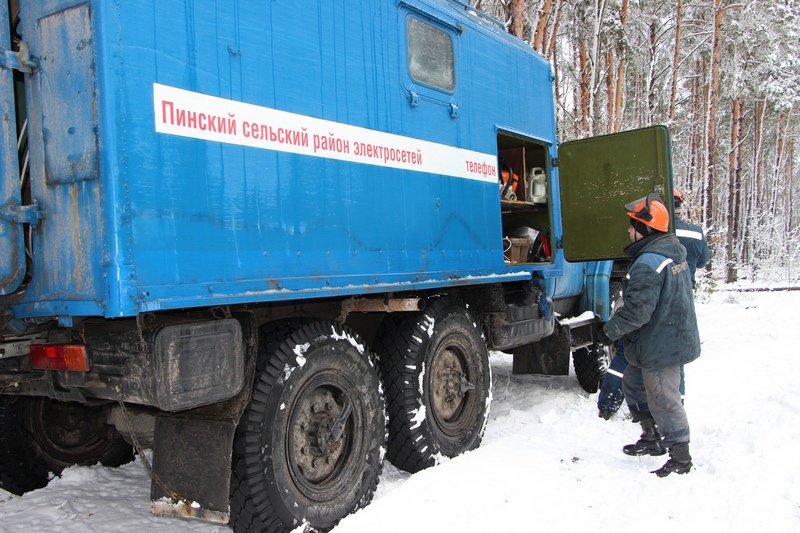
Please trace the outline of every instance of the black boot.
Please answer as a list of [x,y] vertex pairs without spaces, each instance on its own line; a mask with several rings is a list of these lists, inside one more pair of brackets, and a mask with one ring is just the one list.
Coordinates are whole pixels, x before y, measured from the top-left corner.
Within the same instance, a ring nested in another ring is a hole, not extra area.
[[640,423],[643,429],[643,432],[640,439],[634,444],[624,445],[623,451],[626,455],[637,456],[647,455],[658,456],[664,455],[666,451],[662,444],[661,437],[653,418],[642,419]]
[[674,472],[678,474],[683,474],[688,473],[693,465],[692,463],[688,444],[681,444],[669,448],[670,459],[659,469],[653,472],[659,477],[665,477]]

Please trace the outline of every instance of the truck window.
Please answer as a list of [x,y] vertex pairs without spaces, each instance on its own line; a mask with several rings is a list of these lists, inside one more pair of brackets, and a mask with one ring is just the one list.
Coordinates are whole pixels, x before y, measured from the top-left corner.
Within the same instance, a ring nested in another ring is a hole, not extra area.
[[410,75],[415,81],[449,92],[453,91],[455,87],[455,73],[453,41],[448,33],[422,21],[414,17],[408,17],[407,22],[408,46],[408,63]]

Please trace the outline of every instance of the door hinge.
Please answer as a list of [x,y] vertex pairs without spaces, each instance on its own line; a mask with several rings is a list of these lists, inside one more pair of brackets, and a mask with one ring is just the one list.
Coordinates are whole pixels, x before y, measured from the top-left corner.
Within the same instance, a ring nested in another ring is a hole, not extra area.
[[36,203],[31,205],[22,206],[16,205],[10,205],[0,209],[0,218],[4,219],[13,223],[22,224],[26,223],[33,225],[38,225],[39,221],[46,217],[46,212],[40,209]]
[[557,168],[559,163],[559,161],[557,157],[551,159],[551,166],[555,168]]
[[24,41],[19,44],[19,52],[16,52],[0,49],[0,67],[10,69],[17,70],[24,73],[32,73],[38,69],[38,60],[30,55],[27,44]]
[[450,116],[453,118],[458,118],[459,114],[459,105],[455,103],[452,99],[449,105],[450,109]]
[[409,89],[409,102],[412,107],[415,107],[419,106],[419,96],[417,92],[416,93],[416,88],[412,85]]

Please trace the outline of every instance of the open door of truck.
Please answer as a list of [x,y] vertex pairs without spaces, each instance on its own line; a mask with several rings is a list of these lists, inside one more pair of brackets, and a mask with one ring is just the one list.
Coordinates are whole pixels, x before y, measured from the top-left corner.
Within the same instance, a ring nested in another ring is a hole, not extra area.
[[21,198],[17,146],[17,136],[13,72],[13,59],[17,56],[11,53],[10,27],[8,6],[5,1],[0,6],[0,54],[3,54],[3,61],[0,67],[0,252],[0,295],[9,294],[18,288],[25,274],[25,257],[22,218],[24,213],[20,210]]
[[669,131],[665,125],[646,128],[567,142],[559,146],[558,158],[563,226],[563,248],[567,261],[588,261],[625,258],[624,249],[630,243],[628,235],[629,220],[624,209],[625,204],[656,192],[664,201],[670,213],[670,232],[674,232],[673,185]]

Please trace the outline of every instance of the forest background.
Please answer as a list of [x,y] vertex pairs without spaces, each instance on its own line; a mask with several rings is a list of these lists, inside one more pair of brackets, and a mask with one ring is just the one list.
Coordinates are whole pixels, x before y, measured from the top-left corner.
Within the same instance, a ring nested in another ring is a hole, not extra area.
[[559,142],[659,124],[670,126],[675,184],[685,196],[682,219],[702,225],[713,252],[705,279],[729,283],[737,281],[795,283],[800,280],[800,210],[795,203],[800,197],[800,147],[797,142],[800,128],[800,0],[471,0],[470,5],[505,23],[508,31],[527,42],[553,64]]

